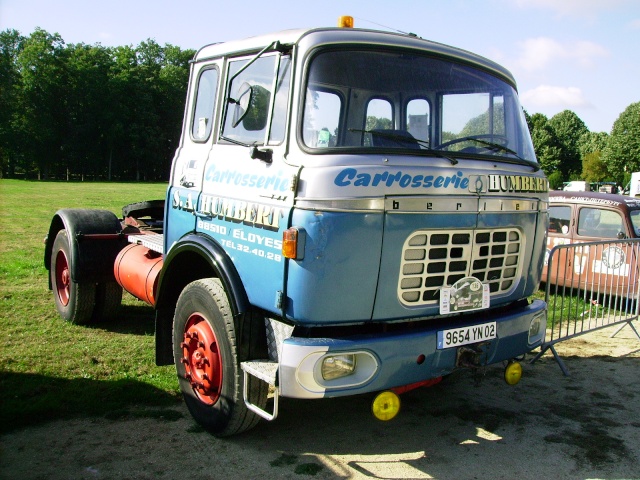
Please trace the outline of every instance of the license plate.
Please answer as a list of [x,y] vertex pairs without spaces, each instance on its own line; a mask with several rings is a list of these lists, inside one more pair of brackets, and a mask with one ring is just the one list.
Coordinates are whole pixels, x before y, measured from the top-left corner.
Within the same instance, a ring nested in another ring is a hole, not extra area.
[[474,343],[496,338],[497,334],[496,322],[487,323],[473,326],[445,330],[437,332],[437,349],[442,349]]

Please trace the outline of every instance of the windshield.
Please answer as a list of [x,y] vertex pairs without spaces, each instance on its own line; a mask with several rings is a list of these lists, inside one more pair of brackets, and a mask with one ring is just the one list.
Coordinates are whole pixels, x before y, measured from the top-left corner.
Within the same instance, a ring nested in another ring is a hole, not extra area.
[[640,237],[640,209],[636,210],[630,210],[630,216],[634,231],[635,235]]
[[525,119],[514,88],[497,77],[471,66],[409,52],[361,50],[322,52],[314,57],[309,67],[302,130],[302,140],[305,146],[313,150],[358,149],[397,149],[416,154],[425,153],[477,157],[489,155],[494,160],[498,157],[536,161]]

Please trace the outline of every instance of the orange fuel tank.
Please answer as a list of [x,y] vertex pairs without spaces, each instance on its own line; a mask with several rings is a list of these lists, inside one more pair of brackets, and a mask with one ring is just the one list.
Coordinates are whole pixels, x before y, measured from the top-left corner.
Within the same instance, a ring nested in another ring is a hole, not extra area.
[[114,273],[116,281],[128,292],[137,298],[153,306],[155,305],[155,296],[158,279],[163,263],[162,255],[141,245],[131,244],[121,250],[115,261],[114,268]]

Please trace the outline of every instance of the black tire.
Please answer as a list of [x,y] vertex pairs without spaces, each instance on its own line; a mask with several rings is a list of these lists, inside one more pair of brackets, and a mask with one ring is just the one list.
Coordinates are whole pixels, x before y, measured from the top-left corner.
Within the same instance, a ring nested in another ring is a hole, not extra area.
[[51,281],[56,307],[60,315],[66,320],[75,324],[85,324],[91,322],[95,304],[96,292],[96,284],[91,282],[83,283],[74,282],[71,278],[72,259],[71,248],[66,230],[60,230],[56,236],[53,245],[50,269]]
[[[194,419],[207,430],[219,437],[231,436],[253,428],[261,418],[246,407],[243,398],[243,373],[239,364],[252,352],[239,343],[234,320],[225,291],[218,279],[209,278],[195,281],[186,286],[178,300],[175,312],[173,330],[173,344],[174,356],[180,387],[187,406]],[[248,394],[252,403],[262,408],[267,404],[268,384],[249,376]]]
[[95,305],[92,316],[93,320],[109,320],[115,318],[121,305],[123,290],[121,286],[116,281],[108,281],[106,282],[98,283],[96,287]]
[[157,219],[163,219],[165,200],[152,200],[150,201],[146,201],[134,203],[127,205],[122,208],[123,217],[131,216],[135,218],[139,218],[147,216]]

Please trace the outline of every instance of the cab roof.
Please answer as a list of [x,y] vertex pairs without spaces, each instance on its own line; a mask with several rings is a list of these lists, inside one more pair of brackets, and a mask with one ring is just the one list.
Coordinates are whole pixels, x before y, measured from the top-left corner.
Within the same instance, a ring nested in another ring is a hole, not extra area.
[[395,47],[415,49],[423,52],[452,57],[460,61],[472,64],[491,71],[503,77],[515,87],[515,81],[510,71],[492,61],[468,51],[443,44],[423,39],[414,35],[355,28],[333,28],[300,29],[288,30],[221,43],[217,43],[202,47],[196,54],[194,58],[196,62],[230,55],[234,56],[255,53],[267,47],[277,41],[284,45],[304,45],[304,48],[310,49],[317,45],[326,45],[347,44],[353,46],[367,46],[376,45],[384,47]]

